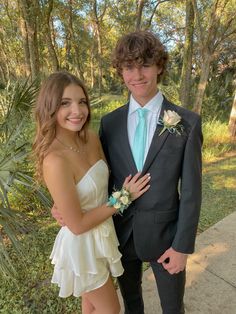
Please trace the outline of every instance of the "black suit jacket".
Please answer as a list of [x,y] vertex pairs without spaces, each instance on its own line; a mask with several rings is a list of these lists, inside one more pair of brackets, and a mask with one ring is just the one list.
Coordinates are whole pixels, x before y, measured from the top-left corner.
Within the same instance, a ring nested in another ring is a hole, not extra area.
[[[151,173],[150,189],[142,196],[133,202],[129,208],[124,212],[123,216],[115,215],[114,222],[117,234],[121,247],[125,245],[131,233],[133,233],[136,252],[141,260],[148,261],[156,260],[171,246],[177,251],[188,254],[193,252],[201,204],[201,147],[202,143],[201,120],[197,114],[171,103],[164,98],[160,116],[163,116],[164,110],[174,110],[181,116],[184,129],[181,135],[171,134],[166,130],[162,135],[158,135],[163,127],[158,124],[144,165],[143,173]],[[102,118],[100,129],[100,137],[107,161],[111,171],[109,186],[111,192],[113,188],[120,189],[126,176],[137,173],[128,139],[127,126],[128,103]]]

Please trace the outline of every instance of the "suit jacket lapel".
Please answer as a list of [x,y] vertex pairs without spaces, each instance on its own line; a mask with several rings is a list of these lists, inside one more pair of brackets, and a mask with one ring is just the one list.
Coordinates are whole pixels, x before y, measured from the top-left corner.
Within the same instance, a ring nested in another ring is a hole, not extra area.
[[[143,169],[143,173],[147,172],[147,171],[154,159],[161,149],[169,135],[169,133],[167,130],[161,135],[159,135],[162,129],[163,129],[163,125],[159,124],[158,123],[151,143],[145,162]],[[160,116],[159,118],[163,118],[164,112],[164,110],[168,110],[169,108],[169,106],[167,100],[164,98],[161,109]]]
[[128,115],[128,108],[129,108],[128,104],[126,104],[121,112],[121,117],[118,119],[117,119],[119,122],[119,126],[118,126],[120,130],[119,135],[120,147],[122,147],[123,158],[126,160],[129,166],[129,169],[134,173],[138,172],[137,171],[137,170],[129,142],[128,135],[127,123]]

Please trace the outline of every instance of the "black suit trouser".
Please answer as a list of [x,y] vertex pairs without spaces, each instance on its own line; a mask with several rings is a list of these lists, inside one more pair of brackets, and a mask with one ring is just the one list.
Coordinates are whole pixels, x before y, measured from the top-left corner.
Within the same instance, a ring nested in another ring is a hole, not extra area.
[[[124,269],[123,275],[118,278],[119,287],[123,298],[125,309],[125,314],[144,314],[144,304],[142,294],[142,261],[137,256],[134,245],[133,236],[131,236],[125,246],[121,248],[122,258],[122,262]],[[163,314],[184,314],[184,306],[183,302],[185,283],[185,271],[181,272],[178,274],[170,275],[162,266],[162,265],[155,262],[150,263],[155,277]]]

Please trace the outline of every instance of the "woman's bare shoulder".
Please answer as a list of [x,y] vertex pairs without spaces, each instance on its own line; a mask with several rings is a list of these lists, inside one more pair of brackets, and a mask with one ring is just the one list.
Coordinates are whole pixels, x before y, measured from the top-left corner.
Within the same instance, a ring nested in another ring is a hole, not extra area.
[[43,161],[43,167],[44,169],[49,168],[54,169],[68,167],[68,161],[64,154],[58,150],[51,150],[51,151],[47,153]]

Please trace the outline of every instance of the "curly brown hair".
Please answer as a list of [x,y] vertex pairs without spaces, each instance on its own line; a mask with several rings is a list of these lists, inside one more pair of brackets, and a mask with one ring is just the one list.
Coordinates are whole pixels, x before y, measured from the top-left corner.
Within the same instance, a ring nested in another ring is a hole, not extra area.
[[34,111],[37,126],[36,133],[33,145],[33,155],[35,162],[36,173],[36,177],[38,181],[42,181],[42,167],[43,161],[46,155],[48,150],[56,135],[56,116],[61,104],[63,94],[65,89],[68,85],[73,84],[77,85],[81,87],[85,95],[89,113],[85,124],[84,124],[82,129],[78,132],[78,136],[85,142],[87,141],[87,130],[91,115],[90,110],[90,105],[87,90],[83,82],[73,75],[65,71],[60,71],[52,74],[44,81],[39,92]]
[[136,31],[125,35],[118,40],[117,44],[114,50],[112,61],[113,67],[116,69],[119,76],[122,76],[122,67],[127,65],[134,64],[138,66],[145,64],[157,65],[157,67],[162,69],[161,73],[157,76],[157,83],[159,83],[166,69],[168,58],[168,53],[165,47],[156,36],[152,32],[148,31]]

